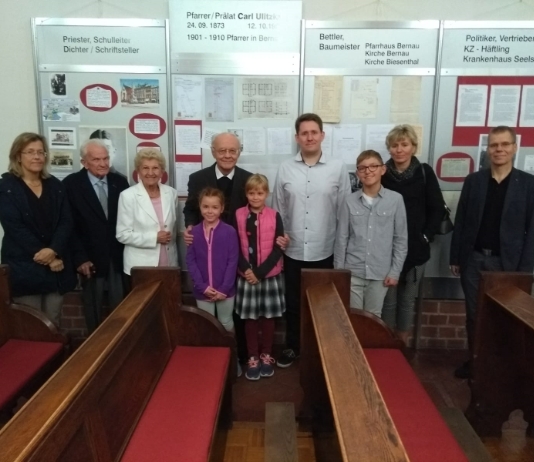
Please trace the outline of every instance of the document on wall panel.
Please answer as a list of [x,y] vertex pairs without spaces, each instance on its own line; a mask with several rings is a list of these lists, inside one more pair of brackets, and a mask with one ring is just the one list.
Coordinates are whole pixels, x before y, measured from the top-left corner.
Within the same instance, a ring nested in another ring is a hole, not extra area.
[[321,147],[322,151],[322,155],[327,159],[332,157],[333,137],[333,131],[334,125],[326,124],[322,126],[325,136],[322,142]]
[[273,190],[278,170],[278,164],[256,163],[246,163],[238,162],[239,167],[252,173],[260,173],[266,176],[269,183],[269,187],[271,191]]
[[350,115],[351,119],[373,119],[377,117],[378,107],[378,96],[377,94],[378,78],[352,78],[350,81]]
[[514,127],[518,126],[517,125],[520,101],[521,85],[492,85],[490,91],[490,100],[489,109],[488,126],[494,127],[504,125]]
[[200,123],[197,125],[187,125],[175,124],[176,154],[181,155],[197,155],[201,154],[201,126]]
[[525,158],[524,162],[524,166],[523,170],[528,173],[533,174],[534,174],[534,155],[526,155]]
[[266,155],[266,133],[264,128],[248,128],[242,130],[242,155]]
[[487,101],[488,85],[459,85],[457,100],[456,126],[485,126],[485,122],[487,109]]
[[386,137],[389,132],[394,126],[393,124],[369,124],[366,126],[365,147],[366,151],[370,149],[377,151],[381,156],[385,163],[390,157],[389,152],[386,147],[386,142],[385,144]]
[[257,77],[249,77],[245,78],[239,78],[237,82],[237,113],[238,119],[270,118],[277,119],[293,119],[295,115],[294,110],[297,106],[297,92],[294,78],[275,77],[271,78]]
[[353,166],[356,164],[356,157],[361,153],[362,139],[362,125],[338,125],[333,128],[333,140],[332,157],[342,160],[347,164]]
[[412,124],[420,122],[419,121],[421,90],[421,76],[393,76],[392,83],[390,109],[390,122],[397,124]]
[[189,176],[193,173],[202,169],[202,164],[194,162],[175,162],[175,187],[179,195],[183,196],[187,196],[188,192],[188,187]]
[[198,76],[178,76],[174,75],[173,79],[175,106],[175,119],[198,120],[202,120],[202,77]]
[[456,158],[448,158],[442,160],[441,167],[441,178],[465,178],[470,172],[470,159]]
[[519,127],[534,127],[534,85],[524,85],[522,88],[521,109]]
[[314,79],[314,89],[313,112],[319,115],[322,119],[324,123],[339,123],[341,119],[341,105],[343,89],[343,76],[316,76]]
[[291,128],[267,128],[267,147],[268,154],[273,155],[288,155],[292,153],[292,133]]
[[205,80],[205,122],[215,121],[234,122],[234,79],[232,78],[221,77],[215,78],[207,77]]
[[203,127],[203,131],[201,143],[201,148],[208,149],[212,148],[211,147],[213,137],[222,132],[220,131],[222,130],[212,129],[214,128]]

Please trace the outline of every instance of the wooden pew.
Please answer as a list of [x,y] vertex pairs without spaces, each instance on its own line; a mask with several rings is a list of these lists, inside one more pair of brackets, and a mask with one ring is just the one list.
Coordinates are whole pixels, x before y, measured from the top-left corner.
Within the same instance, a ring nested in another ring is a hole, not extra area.
[[524,413],[524,419],[530,424],[529,431],[534,435],[534,299],[530,296],[533,280],[532,273],[483,272],[479,288],[474,344],[471,387],[472,399],[466,414],[478,434],[486,436],[500,435],[502,424],[508,420],[510,412],[520,408]]
[[[214,317],[193,307],[181,307],[180,271],[172,268],[135,268],[132,274],[133,290],[102,324],[0,432],[0,461],[67,461],[168,460],[223,460],[226,431],[231,424],[231,385],[235,375],[235,340]],[[210,355],[214,357],[222,372],[213,369],[212,382],[197,379],[206,374]],[[204,422],[206,402],[210,402],[215,408],[212,422]],[[205,356],[196,369],[190,360],[198,354]],[[189,365],[181,369],[181,363],[174,360],[179,355]],[[202,454],[182,454],[181,449],[190,449]],[[159,431],[156,436],[149,433],[155,428]],[[195,409],[199,409],[200,417],[194,414]],[[167,388],[162,390],[162,381]]]
[[302,290],[306,295],[301,302],[301,385],[304,391],[304,406],[312,415],[318,442],[330,427],[335,427],[338,449],[331,444],[328,451],[316,450],[317,460],[369,461],[466,461],[464,454],[398,348],[402,345],[380,319],[359,310],[349,310],[350,272],[339,270],[302,270]]
[[11,295],[9,283],[9,269],[7,265],[0,265],[0,410],[10,415],[20,397],[30,397],[50,376],[61,364],[65,357],[67,340],[44,314],[27,306],[11,303]]

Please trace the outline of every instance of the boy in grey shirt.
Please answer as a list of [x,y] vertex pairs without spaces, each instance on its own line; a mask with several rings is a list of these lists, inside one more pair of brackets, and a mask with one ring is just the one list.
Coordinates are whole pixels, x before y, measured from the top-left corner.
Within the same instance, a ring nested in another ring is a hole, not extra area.
[[364,309],[380,317],[384,298],[389,287],[397,285],[407,252],[407,230],[405,206],[401,195],[385,188],[381,184],[381,178],[386,170],[381,157],[376,151],[368,150],[361,153],[357,159],[357,175],[362,184],[362,189],[349,195],[340,212],[334,251],[334,267],[338,269],[349,269],[351,273],[351,307]]

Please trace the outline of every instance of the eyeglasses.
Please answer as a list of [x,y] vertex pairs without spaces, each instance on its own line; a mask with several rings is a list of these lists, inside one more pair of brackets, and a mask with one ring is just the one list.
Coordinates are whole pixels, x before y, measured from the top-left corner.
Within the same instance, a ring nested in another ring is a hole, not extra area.
[[385,164],[372,164],[374,165],[364,166],[359,166],[356,168],[359,173],[363,173],[367,170],[372,173],[376,171],[379,167],[383,166]]
[[216,152],[221,155],[228,153],[229,154],[232,156],[236,156],[239,151],[235,149],[217,149]]
[[493,149],[497,149],[499,147],[503,148],[507,148],[516,143],[512,142],[502,142],[500,143],[493,143],[489,144],[489,148]]
[[45,157],[47,156],[47,152],[41,150],[37,151],[33,150],[28,150],[30,151],[21,151],[21,154],[23,154],[27,155],[31,157],[37,156],[38,157]]

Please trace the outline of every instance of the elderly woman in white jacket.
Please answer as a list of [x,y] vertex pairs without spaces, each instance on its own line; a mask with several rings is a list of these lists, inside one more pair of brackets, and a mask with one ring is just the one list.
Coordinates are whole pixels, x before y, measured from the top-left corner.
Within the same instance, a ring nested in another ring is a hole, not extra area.
[[128,276],[133,266],[178,266],[178,260],[176,238],[176,211],[178,203],[178,194],[175,189],[160,183],[163,174],[165,170],[165,158],[159,150],[151,148],[145,148],[138,152],[135,159],[135,167],[138,173],[139,183],[122,192],[119,198],[116,237],[120,243],[125,244],[124,253],[124,271]]

